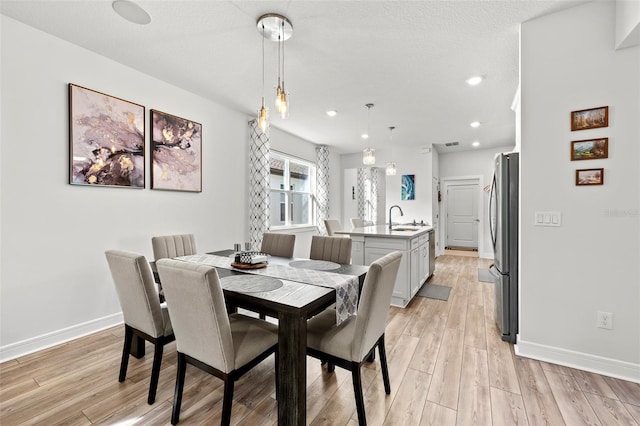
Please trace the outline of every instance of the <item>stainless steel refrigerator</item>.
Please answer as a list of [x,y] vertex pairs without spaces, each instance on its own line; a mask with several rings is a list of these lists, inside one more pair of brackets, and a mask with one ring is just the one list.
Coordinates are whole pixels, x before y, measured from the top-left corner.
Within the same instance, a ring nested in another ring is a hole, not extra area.
[[495,257],[495,262],[489,269],[495,283],[495,304],[494,311],[495,319],[501,333],[502,340],[515,343],[518,330],[518,251],[519,157],[519,153],[507,153],[497,155],[494,162],[494,175],[490,193],[489,208],[489,222]]

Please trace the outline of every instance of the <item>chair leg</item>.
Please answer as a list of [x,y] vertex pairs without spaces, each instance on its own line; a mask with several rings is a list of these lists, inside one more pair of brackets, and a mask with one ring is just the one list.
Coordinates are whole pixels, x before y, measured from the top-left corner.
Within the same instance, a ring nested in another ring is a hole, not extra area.
[[364,401],[359,363],[353,362],[351,366],[352,372],[352,378],[354,390],[356,406],[357,410],[359,426],[366,426],[366,418],[364,406]]
[[378,349],[380,356],[380,361],[383,378],[385,390],[385,394],[390,394],[390,385],[388,368],[384,340],[384,333],[380,338],[378,342]]
[[125,335],[121,363],[119,375],[119,382],[123,382],[126,378],[126,374],[128,366],[129,355],[131,348],[133,337],[133,331],[129,326],[125,325]]
[[230,424],[232,403],[233,398],[234,386],[234,380],[228,375],[224,377],[224,388],[223,405],[221,423],[222,426],[226,426]]
[[149,405],[153,404],[155,400],[161,365],[163,353],[163,349],[164,345],[159,342],[155,342],[154,355],[150,385],[148,397],[148,403]]
[[175,389],[174,393],[173,410],[172,408],[171,424],[176,425],[179,421],[180,412],[182,396],[185,379],[186,368],[187,364],[184,354],[178,352],[178,359]]

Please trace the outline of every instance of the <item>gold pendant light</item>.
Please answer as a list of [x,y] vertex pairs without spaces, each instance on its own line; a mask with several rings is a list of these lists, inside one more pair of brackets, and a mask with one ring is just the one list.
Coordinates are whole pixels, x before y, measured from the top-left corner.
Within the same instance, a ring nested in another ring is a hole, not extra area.
[[260,21],[258,27],[261,32],[263,36],[262,41],[262,102],[261,107],[258,111],[258,127],[262,133],[262,135],[266,133],[269,125],[268,118],[268,110],[265,105],[264,88],[264,65],[265,61],[264,56],[264,40],[265,28],[264,24],[260,25]]
[[285,88],[284,70],[285,68],[285,47],[284,42],[292,36],[293,31],[293,27],[289,19],[282,15],[274,13],[270,13],[261,16],[257,21],[259,30],[265,39],[278,43],[278,78],[275,96],[275,108],[284,120],[289,116],[290,104],[289,94]]

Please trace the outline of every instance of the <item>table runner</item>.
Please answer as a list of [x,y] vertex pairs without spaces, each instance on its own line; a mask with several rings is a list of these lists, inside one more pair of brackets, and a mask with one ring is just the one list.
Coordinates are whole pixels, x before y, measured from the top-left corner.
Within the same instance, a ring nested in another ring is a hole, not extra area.
[[272,265],[268,264],[265,268],[248,270],[244,269],[240,270],[231,266],[232,258],[207,254],[186,255],[175,259],[189,262],[203,264],[220,268],[235,270],[250,274],[260,275],[302,283],[336,289],[336,319],[338,324],[356,313],[359,293],[358,277],[323,271],[299,268],[295,268],[283,265]]

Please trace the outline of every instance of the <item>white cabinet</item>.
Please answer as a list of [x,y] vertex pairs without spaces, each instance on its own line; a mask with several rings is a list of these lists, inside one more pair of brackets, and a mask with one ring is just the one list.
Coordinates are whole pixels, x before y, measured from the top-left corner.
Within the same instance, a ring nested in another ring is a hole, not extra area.
[[[392,305],[400,306],[400,302],[406,300],[405,307],[409,300],[407,284],[410,276],[409,267],[408,252],[405,250],[399,250],[402,251],[402,256],[392,296]],[[369,265],[376,260],[398,249],[394,248],[370,247],[365,247],[365,263]]]
[[402,251],[402,258],[392,296],[391,304],[395,306],[405,307],[415,295],[428,277],[430,269],[429,260],[429,237],[428,233],[424,233],[411,238],[398,238],[364,237],[364,264],[368,265],[383,256],[394,251]]

